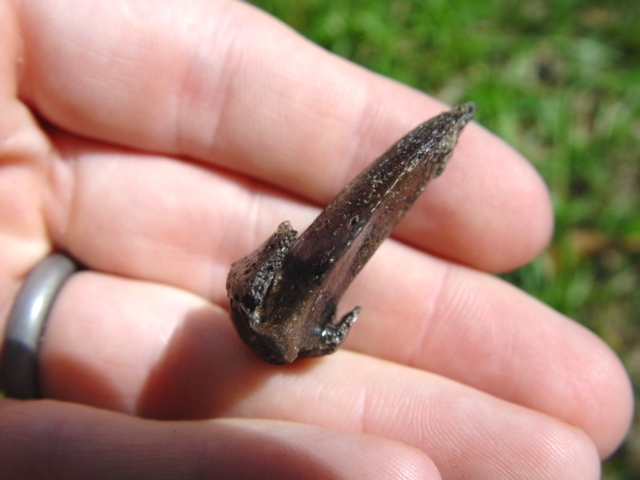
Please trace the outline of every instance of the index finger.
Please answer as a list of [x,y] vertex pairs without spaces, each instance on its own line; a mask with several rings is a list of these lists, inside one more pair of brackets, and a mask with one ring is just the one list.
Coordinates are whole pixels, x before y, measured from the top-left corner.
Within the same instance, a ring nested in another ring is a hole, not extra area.
[[[277,185],[321,205],[335,195],[352,176],[410,128],[444,109],[441,103],[419,92],[365,70],[324,51],[265,14],[241,2],[99,2],[93,1],[70,4],[69,0],[20,3],[25,50],[20,95],[44,117],[71,132],[94,139],[176,155],[185,155]],[[398,237],[423,249],[480,268],[497,271],[512,268],[526,262],[546,244],[552,225],[549,199],[545,187],[530,165],[503,143],[477,125],[469,125],[446,173],[418,202],[396,233]]]

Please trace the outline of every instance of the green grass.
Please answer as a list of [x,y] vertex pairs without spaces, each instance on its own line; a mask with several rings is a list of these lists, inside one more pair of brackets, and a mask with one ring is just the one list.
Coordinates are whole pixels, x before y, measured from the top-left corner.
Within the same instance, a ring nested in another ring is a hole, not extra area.
[[[545,178],[552,193],[556,217],[556,230],[551,247],[530,265],[504,277],[596,332],[615,349],[628,368],[636,391],[640,391],[640,173],[640,1],[535,0],[527,1],[362,0],[349,2],[321,0],[255,0],[255,4],[278,17],[321,46],[370,69],[409,84],[452,104],[472,99],[481,107],[476,119],[525,154]],[[640,478],[640,423],[637,419],[625,445],[605,464],[603,478],[608,480]]]

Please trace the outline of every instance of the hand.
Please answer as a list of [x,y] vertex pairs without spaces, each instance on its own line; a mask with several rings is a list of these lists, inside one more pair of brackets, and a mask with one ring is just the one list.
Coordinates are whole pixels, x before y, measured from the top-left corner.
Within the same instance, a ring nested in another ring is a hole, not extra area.
[[301,231],[351,178],[409,129],[445,108],[430,97],[332,56],[248,4],[226,1],[4,1],[0,5],[0,96],[1,328],[25,274],[53,249],[66,251],[88,268],[67,281],[50,314],[40,353],[40,383],[47,401],[0,403],[0,463],[6,475],[57,478],[228,476],[318,477],[515,478],[599,478],[599,461],[619,444],[629,425],[633,404],[629,380],[614,353],[589,331],[486,272],[504,271],[526,263],[546,246],[552,227],[551,205],[544,184],[526,161],[478,125],[467,126],[446,172],[427,189],[388,242],[381,247],[341,302],[345,309],[361,304],[364,308],[343,349],[333,355],[277,368],[264,363],[240,341],[228,317],[225,280],[230,263],[253,250],[286,218]]

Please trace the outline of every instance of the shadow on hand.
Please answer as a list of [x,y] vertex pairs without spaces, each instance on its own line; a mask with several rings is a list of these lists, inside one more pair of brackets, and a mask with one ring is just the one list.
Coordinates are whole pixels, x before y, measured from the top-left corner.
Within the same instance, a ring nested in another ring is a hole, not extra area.
[[283,374],[298,375],[306,371],[314,365],[314,359],[306,359],[284,366],[273,366],[263,361],[246,345],[239,338],[226,311],[219,307],[214,307],[191,312],[174,333],[166,347],[163,357],[150,372],[136,405],[136,411],[139,415],[150,418],[175,419],[213,418],[225,415],[233,406],[258,389],[273,374]]

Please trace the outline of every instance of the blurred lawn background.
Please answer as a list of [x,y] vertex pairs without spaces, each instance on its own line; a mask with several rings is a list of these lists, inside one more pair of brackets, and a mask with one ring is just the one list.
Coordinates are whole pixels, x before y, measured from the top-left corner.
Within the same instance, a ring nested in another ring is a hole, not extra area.
[[[451,104],[474,100],[479,108],[476,120],[509,142],[535,165],[549,185],[556,213],[556,230],[551,247],[530,265],[503,277],[565,314],[583,323],[602,337],[619,354],[630,373],[636,392],[640,391],[640,169],[640,1],[574,0],[482,0],[357,0],[346,2],[323,0],[253,0],[256,5],[278,17],[321,46],[370,69],[413,86]],[[603,479],[640,479],[640,422],[638,418],[624,446],[604,465]]]

